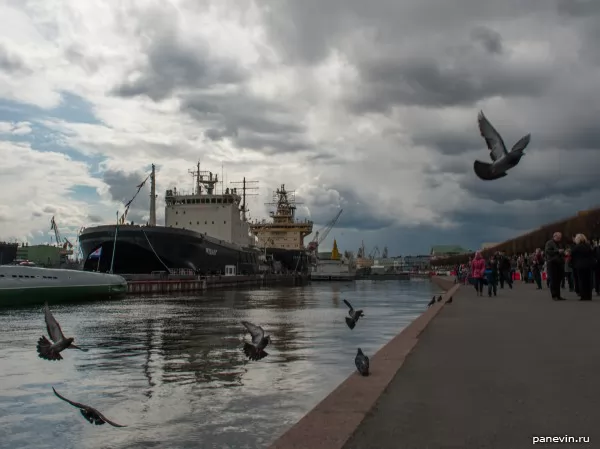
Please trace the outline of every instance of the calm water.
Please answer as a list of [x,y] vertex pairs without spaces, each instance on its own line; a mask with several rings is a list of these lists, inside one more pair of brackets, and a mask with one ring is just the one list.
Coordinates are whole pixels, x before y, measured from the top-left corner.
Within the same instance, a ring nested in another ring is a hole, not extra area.
[[[37,339],[46,332],[41,309],[0,310],[0,448],[104,449],[129,448],[264,448],[292,425],[354,371],[354,357],[358,345],[370,356],[425,310],[428,301],[438,290],[427,281],[391,281],[343,283],[315,283],[306,287],[209,292],[201,296],[132,298],[121,301],[55,306],[51,309],[66,335],[75,337],[75,343],[90,349],[88,353],[72,350],[63,351],[64,361],[54,362],[38,359],[35,349]],[[238,323],[247,320],[263,326],[273,340],[267,351],[270,356],[258,362],[245,361],[241,348],[245,329]],[[69,399],[96,407],[109,418],[128,427],[95,426],[85,421],[78,410],[54,396],[51,386]],[[365,316],[351,332],[343,322],[347,311],[342,298],[365,310]]]

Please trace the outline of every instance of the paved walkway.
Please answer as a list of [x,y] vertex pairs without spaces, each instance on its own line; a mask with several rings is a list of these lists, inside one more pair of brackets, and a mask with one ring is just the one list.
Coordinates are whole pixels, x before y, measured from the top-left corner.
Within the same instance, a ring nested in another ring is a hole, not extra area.
[[558,447],[565,448],[600,447],[600,297],[590,302],[578,301],[574,293],[564,292],[567,301],[551,301],[549,290],[536,291],[533,285],[516,282],[514,290],[499,290],[497,297],[477,297],[473,286],[462,287],[454,297],[453,303],[445,306],[419,337],[419,341],[374,407],[345,445],[343,449],[431,449],[435,448],[478,449],[490,448],[515,449],[532,447],[533,436],[582,436],[590,438],[590,443],[537,443],[534,447]]

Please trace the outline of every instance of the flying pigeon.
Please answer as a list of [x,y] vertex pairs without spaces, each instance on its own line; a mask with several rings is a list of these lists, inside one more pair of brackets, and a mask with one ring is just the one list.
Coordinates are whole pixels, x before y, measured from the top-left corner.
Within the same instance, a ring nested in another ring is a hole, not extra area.
[[528,134],[520,139],[512,148],[510,152],[508,152],[504,142],[500,135],[487,119],[481,110],[478,116],[478,124],[481,135],[485,140],[490,153],[492,163],[486,163],[476,160],[474,163],[474,170],[476,175],[483,180],[493,180],[498,179],[507,175],[507,171],[517,165],[524,154],[524,150],[530,142],[531,134]]
[[437,299],[437,302],[441,302],[442,298],[442,297],[440,294]]
[[62,400],[70,404],[75,407],[80,409],[80,412],[85,419],[91,423],[98,425],[103,425],[105,422],[115,427],[127,427],[127,426],[118,424],[114,422],[107,419],[104,415],[94,408],[83,404],[72,401],[66,398],[61,395],[52,387],[54,394]]
[[355,325],[359,318],[364,317],[364,314],[362,310],[354,310],[351,304],[345,299],[343,299],[343,301],[349,308],[349,312],[348,310],[349,317],[345,318],[347,324],[350,329],[354,329]]
[[435,296],[434,295],[431,300],[428,304],[428,308],[429,307],[435,304],[436,300]]
[[357,354],[355,358],[355,364],[358,371],[362,376],[368,376],[369,374],[369,358],[362,352],[361,348],[358,348]]
[[251,360],[257,361],[260,360],[268,355],[263,349],[271,342],[270,336],[266,336],[263,328],[246,321],[241,321],[241,324],[245,326],[252,338],[252,344],[245,342],[243,350],[246,356]]
[[63,333],[59,324],[50,311],[47,302],[45,304],[45,320],[47,328],[47,332],[54,343],[53,345],[44,335],[38,340],[37,349],[40,358],[48,360],[62,360],[63,358],[60,354],[61,351],[68,348],[78,349],[86,352],[88,351],[73,344],[74,338],[66,338]]

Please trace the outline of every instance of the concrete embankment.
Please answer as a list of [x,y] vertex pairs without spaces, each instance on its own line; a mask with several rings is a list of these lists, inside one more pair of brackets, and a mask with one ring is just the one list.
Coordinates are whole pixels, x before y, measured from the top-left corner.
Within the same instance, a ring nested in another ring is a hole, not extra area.
[[133,277],[128,279],[127,290],[127,294],[159,294],[202,291],[210,289],[227,288],[240,288],[258,286],[264,286],[287,285],[291,286],[298,285],[302,285],[308,282],[308,277],[305,275],[291,274],[265,274],[267,275],[245,276],[241,275],[235,276],[219,276],[199,277],[191,276],[181,279],[159,279],[148,277],[142,279]]
[[371,372],[370,377],[362,377],[355,373],[351,375],[329,395],[269,447],[273,449],[341,449],[351,437],[381,396],[405,361],[408,355],[416,345],[422,332],[443,307],[445,302],[460,287],[445,279],[431,278],[435,283],[443,289],[451,288],[443,296],[443,300],[430,307],[399,334],[370,358]]

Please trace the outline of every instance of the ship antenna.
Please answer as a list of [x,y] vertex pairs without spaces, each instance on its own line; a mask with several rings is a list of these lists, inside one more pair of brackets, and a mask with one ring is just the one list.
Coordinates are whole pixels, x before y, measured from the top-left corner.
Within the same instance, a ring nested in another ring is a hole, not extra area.
[[155,166],[153,163],[151,168],[150,183],[151,190],[150,195],[150,223],[148,223],[152,226],[156,226],[156,193],[155,170]]
[[249,190],[257,190],[258,186],[249,187],[249,184],[258,184],[258,181],[246,181],[246,179],[244,176],[243,181],[231,182],[229,184],[242,184],[242,203],[240,209],[242,213],[242,221],[246,221],[246,213],[248,212],[247,205],[247,196],[254,196],[258,194],[254,193],[248,193]]

